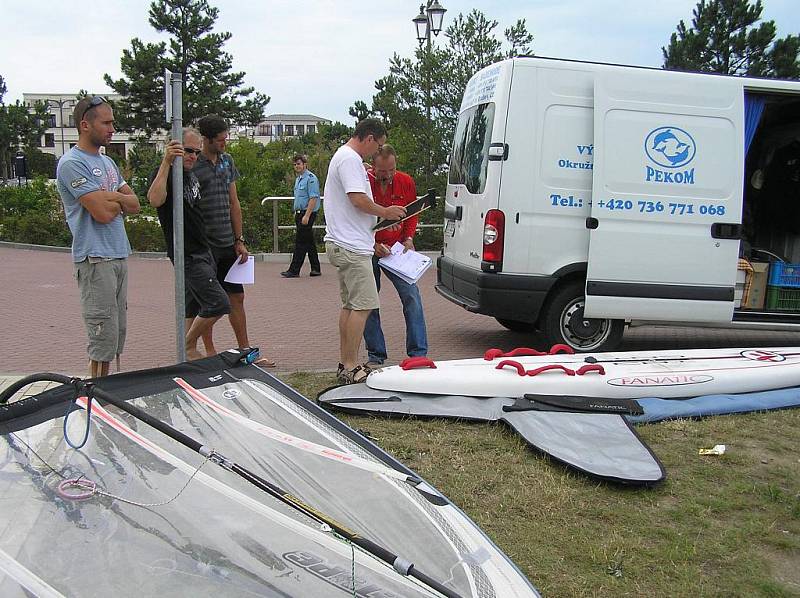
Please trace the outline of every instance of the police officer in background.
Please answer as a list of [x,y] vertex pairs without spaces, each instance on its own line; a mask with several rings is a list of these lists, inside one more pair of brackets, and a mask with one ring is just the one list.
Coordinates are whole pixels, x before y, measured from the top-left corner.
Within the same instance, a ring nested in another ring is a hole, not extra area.
[[296,242],[291,263],[286,271],[281,272],[281,276],[288,278],[298,278],[307,253],[311,269],[310,276],[321,276],[320,264],[313,232],[313,227],[320,205],[320,197],[319,182],[315,174],[307,169],[307,158],[302,155],[296,155],[293,160],[296,177],[294,189],[294,203],[293,207],[296,227]]

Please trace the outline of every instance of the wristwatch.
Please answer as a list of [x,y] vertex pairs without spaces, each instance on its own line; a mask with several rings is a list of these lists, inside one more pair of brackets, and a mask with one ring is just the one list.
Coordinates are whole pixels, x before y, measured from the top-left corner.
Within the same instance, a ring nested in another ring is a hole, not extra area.
[[240,235],[235,238],[235,242],[241,242],[242,244],[246,244],[243,235]]

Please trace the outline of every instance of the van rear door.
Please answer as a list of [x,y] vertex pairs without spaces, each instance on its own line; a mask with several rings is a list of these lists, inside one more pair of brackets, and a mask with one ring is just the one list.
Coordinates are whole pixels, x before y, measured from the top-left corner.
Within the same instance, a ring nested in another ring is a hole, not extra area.
[[594,92],[594,163],[591,217],[586,220],[590,233],[585,316],[670,321],[732,321],[742,206],[743,168],[743,88],[736,78],[613,67],[597,71]]
[[498,207],[500,185],[503,163],[508,100],[513,64],[511,59],[482,69],[470,79],[464,94],[452,149],[444,210],[445,223],[444,238],[444,255],[459,264],[480,270],[483,247],[484,217],[487,211]]

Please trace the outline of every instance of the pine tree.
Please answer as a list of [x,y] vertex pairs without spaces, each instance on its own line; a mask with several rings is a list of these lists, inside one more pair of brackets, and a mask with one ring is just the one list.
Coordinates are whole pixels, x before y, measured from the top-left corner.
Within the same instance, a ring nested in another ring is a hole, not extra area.
[[677,31],[671,35],[669,46],[662,49],[665,69],[720,73],[732,75],[795,79],[800,78],[800,37],[791,34],[784,38],[775,39],[777,29],[773,20],[760,23],[763,7],[761,0],[751,4],[750,0],[701,0],[693,11],[692,27],[687,27],[682,19],[678,25]]
[[229,32],[212,32],[220,10],[209,5],[208,0],[156,0],[151,3],[149,11],[149,23],[157,32],[169,34],[168,42],[145,43],[137,38],[131,39],[131,48],[124,50],[121,59],[122,78],[115,80],[106,74],[103,80],[124,98],[116,104],[118,121],[121,129],[130,131],[140,130],[149,136],[155,131],[166,126],[164,119],[164,69],[182,74],[184,87],[183,100],[183,120],[188,124],[207,114],[216,113],[233,123],[253,126],[263,119],[263,112],[270,98],[243,85],[245,72],[233,72],[233,57],[222,49],[231,36]]

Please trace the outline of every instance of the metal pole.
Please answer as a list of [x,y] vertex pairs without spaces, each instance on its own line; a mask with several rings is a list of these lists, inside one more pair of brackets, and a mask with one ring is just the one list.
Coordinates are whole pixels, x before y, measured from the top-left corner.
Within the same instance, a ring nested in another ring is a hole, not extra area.
[[[185,293],[184,242],[183,185],[183,157],[176,157],[172,166],[173,235],[175,286],[176,344],[176,354],[178,363],[186,361],[185,330]],[[172,118],[171,139],[182,141],[183,134],[182,111],[182,73],[170,73],[168,84],[171,95]]]
[[428,133],[427,138],[427,146],[426,150],[427,158],[426,181],[426,188],[430,186],[430,182],[432,171],[432,158],[431,154],[432,138],[431,103],[431,50],[432,46],[431,33],[432,26],[431,21],[431,17],[429,16],[429,21],[426,33],[427,42],[426,67],[426,80],[427,84],[426,97],[426,112]]
[[273,219],[273,253],[277,254],[279,250],[279,241],[278,236],[279,232],[278,225],[278,220],[279,210],[278,201],[274,200],[272,201],[273,207],[272,211]]

